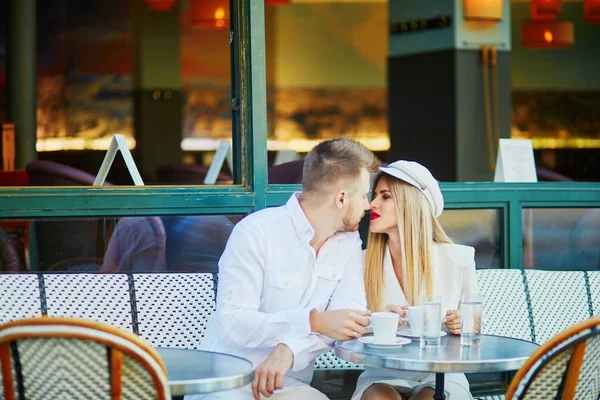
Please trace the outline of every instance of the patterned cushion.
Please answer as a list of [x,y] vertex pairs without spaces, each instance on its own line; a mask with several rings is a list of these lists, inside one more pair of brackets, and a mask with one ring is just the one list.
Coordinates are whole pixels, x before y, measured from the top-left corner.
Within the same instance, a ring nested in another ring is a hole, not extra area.
[[590,318],[587,293],[585,284],[584,273],[580,271],[554,271],[526,270],[526,275],[530,296],[536,342],[542,343],[573,325]]
[[209,315],[216,309],[213,273],[187,274],[172,274],[134,274],[134,281],[139,327],[139,334],[154,346],[159,347],[167,347],[197,349],[201,343],[207,324]]
[[44,278],[46,290],[48,316],[66,316],[86,318],[111,324],[132,332],[132,322],[128,280],[127,274],[44,274]]
[[317,357],[315,361],[315,368],[318,369],[364,369],[364,366],[345,361],[339,358],[335,355],[333,350],[330,351]]
[[589,281],[589,284],[591,295],[593,314],[594,315],[600,316],[600,271],[588,271],[587,273]]
[[480,292],[483,296],[483,307],[484,325],[481,333],[532,340],[529,311],[525,292],[522,272],[518,270],[496,269],[477,270],[478,281]]
[[2,274],[0,281],[0,323],[23,318],[41,316],[41,306],[38,277],[34,274]]

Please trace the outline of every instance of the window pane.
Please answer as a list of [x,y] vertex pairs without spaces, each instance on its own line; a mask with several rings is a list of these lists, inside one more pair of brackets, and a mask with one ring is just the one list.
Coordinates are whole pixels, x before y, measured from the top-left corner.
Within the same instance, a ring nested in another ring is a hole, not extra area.
[[[381,2],[288,3],[280,6],[269,5],[279,1],[266,0],[265,5],[266,66],[267,88],[269,169],[269,184],[300,183],[302,163],[294,160],[303,158],[314,145],[323,140],[340,137],[350,137],[362,141],[373,151],[384,152],[389,149],[387,114],[386,62],[388,38],[387,3]],[[274,165],[290,162],[288,166],[273,169]]]
[[243,216],[205,215],[188,215],[184,216],[144,216],[126,217],[11,220],[0,220],[0,272],[78,272],[101,273],[156,272],[217,272],[219,260],[233,227]]
[[503,268],[502,255],[502,211],[494,209],[483,209],[479,210],[445,210],[439,219],[445,231],[455,243],[475,247],[475,252],[476,266],[478,269],[489,268]]
[[[37,160],[25,160],[32,185],[45,186],[68,185],[91,185],[99,169],[114,133],[123,135],[146,185],[200,185],[205,183],[232,184],[231,159],[216,158],[221,169],[207,178],[208,170],[221,143],[230,145],[232,137],[231,79],[229,33],[229,0],[184,1],[108,0],[46,0],[38,3],[37,18],[38,45],[37,108]],[[117,185],[133,185],[122,156],[117,156],[107,178],[108,182]],[[5,122],[6,105],[5,80],[0,78],[0,122]],[[5,54],[6,32],[0,32],[0,77],[6,73],[3,60],[11,55]]]
[[531,268],[549,270],[600,270],[600,208],[566,208],[560,209],[554,208],[552,209],[523,209],[523,264],[525,268]]

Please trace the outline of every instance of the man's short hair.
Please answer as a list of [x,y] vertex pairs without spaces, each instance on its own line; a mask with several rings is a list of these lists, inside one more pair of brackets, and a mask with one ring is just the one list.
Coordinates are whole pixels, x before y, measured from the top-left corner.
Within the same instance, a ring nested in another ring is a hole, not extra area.
[[304,162],[302,182],[304,192],[326,192],[336,182],[346,179],[355,179],[359,177],[362,169],[366,169],[369,173],[378,171],[380,163],[376,156],[362,144],[356,141],[345,138],[329,140],[320,143],[309,152]]

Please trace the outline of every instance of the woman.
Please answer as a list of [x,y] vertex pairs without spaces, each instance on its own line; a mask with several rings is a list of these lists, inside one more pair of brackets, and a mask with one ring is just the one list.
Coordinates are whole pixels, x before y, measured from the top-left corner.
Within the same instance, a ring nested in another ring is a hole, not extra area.
[[[442,295],[443,328],[453,334],[460,334],[461,326],[459,304],[462,293],[478,293],[473,248],[454,244],[445,233],[437,218],[441,215],[444,205],[443,198],[437,182],[426,167],[414,162],[400,160],[382,169],[375,180],[371,206],[370,230],[365,259],[364,273],[368,307],[373,311],[393,311],[404,317],[407,306],[418,305],[420,296],[424,294]],[[388,399],[392,400],[433,398],[435,383],[434,374],[373,368],[367,368],[359,378],[352,400]],[[446,374],[445,389],[448,400],[472,399],[465,374]]]

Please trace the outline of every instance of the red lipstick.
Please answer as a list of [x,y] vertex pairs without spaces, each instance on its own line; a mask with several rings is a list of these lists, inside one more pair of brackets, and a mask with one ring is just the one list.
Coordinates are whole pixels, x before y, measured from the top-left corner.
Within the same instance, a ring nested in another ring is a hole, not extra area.
[[377,213],[372,211],[370,215],[370,219],[371,221],[376,219],[380,217],[381,216]]

